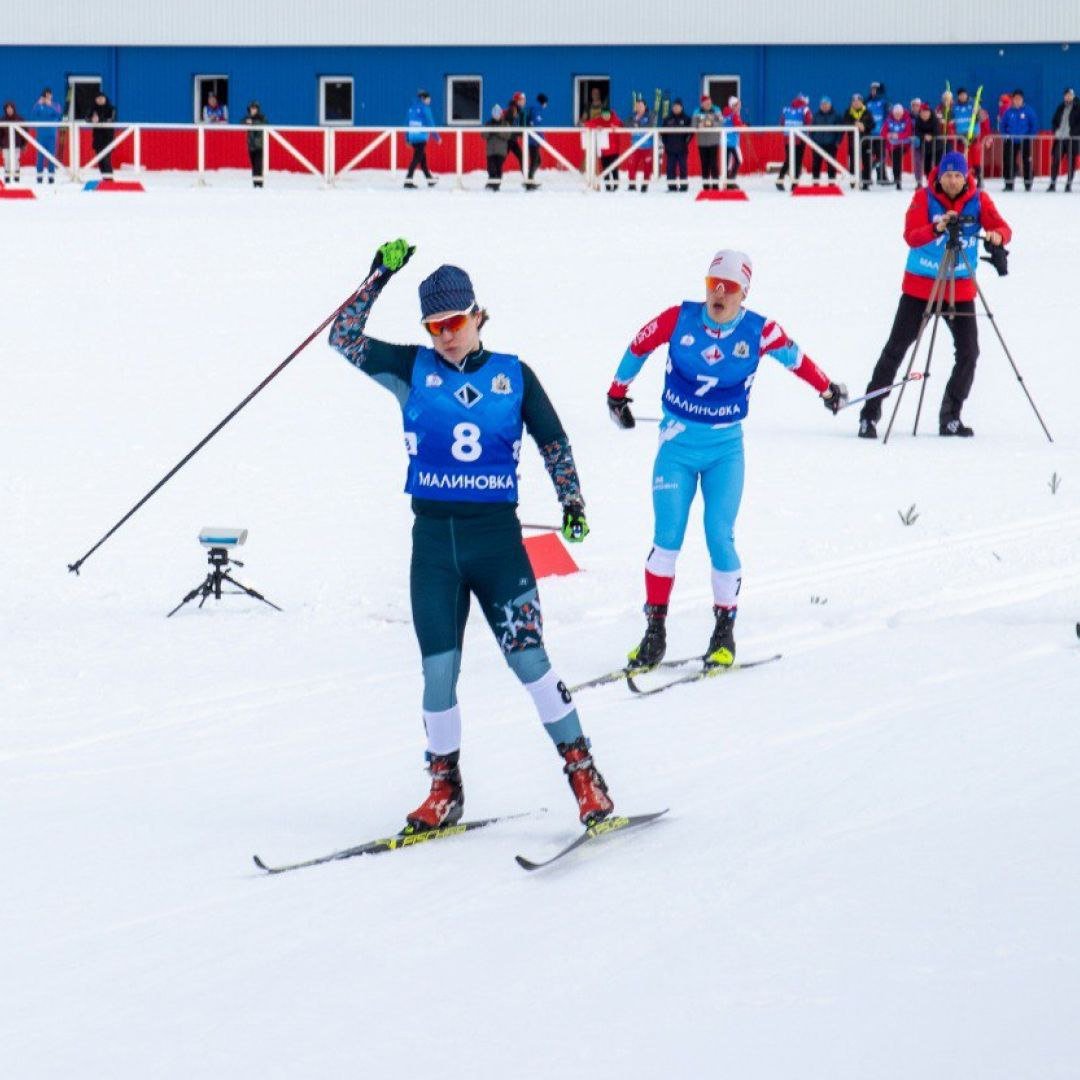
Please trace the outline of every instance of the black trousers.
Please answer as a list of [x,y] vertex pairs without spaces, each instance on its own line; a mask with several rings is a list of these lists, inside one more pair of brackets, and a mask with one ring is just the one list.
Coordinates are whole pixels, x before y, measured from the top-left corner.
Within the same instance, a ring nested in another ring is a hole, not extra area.
[[737,178],[740,166],[740,160],[738,154],[734,148],[730,148],[726,149],[727,167],[728,182],[734,182]]
[[1005,138],[1004,143],[1003,178],[1007,185],[1011,186],[1014,181],[1016,166],[1016,154],[1020,152],[1025,187],[1030,188],[1033,180],[1032,157],[1032,138]]
[[[953,337],[955,358],[953,369],[946,385],[939,413],[940,424],[960,417],[962,407],[971,390],[979,351],[974,301],[958,301],[955,306],[956,318],[949,318],[943,312],[942,321]],[[889,338],[881,353],[865,392],[870,393],[894,383],[905,354],[917,338],[927,301],[903,293],[898,306]],[[877,422],[880,418],[884,401],[888,394],[864,402],[860,414],[861,418]],[[923,340],[925,348],[934,326],[928,323]]]
[[700,161],[701,174],[706,187],[710,187],[719,177],[719,146],[703,146],[699,144],[698,150]]
[[[812,177],[816,182],[820,177],[823,165],[827,170],[829,179],[835,179],[836,175],[836,167],[831,163],[826,161],[816,149],[812,154],[811,171]],[[833,157],[837,157],[838,147],[834,146],[828,147],[821,147]]]
[[1076,156],[1080,151],[1080,137],[1068,137],[1064,138],[1055,138],[1051,153],[1050,178],[1052,182],[1056,181],[1062,159],[1065,161],[1068,183],[1072,182],[1074,178]]
[[[616,166],[604,179],[605,190],[611,191],[618,189],[619,171]],[[600,155],[601,167],[601,171],[605,170],[618,160],[619,153],[603,153]]]
[[665,149],[665,168],[669,189],[675,190],[675,180],[681,180],[681,187],[685,190],[688,179],[687,147],[679,149]]
[[930,173],[936,166],[941,156],[941,140],[936,138],[925,138],[921,144],[921,148],[923,172],[924,177],[928,177]]
[[426,177],[431,180],[432,176],[427,162],[426,151],[426,143],[413,143],[413,155],[407,170],[406,179],[411,179],[418,167]]
[[254,187],[263,187],[263,149],[261,145],[257,149],[249,146],[248,150],[251,167]]
[[[871,177],[872,159],[872,152],[871,137],[864,136],[859,142],[859,157],[860,181],[862,185],[869,185]],[[848,154],[849,168],[854,173],[855,165],[854,136],[848,135]]]
[[[802,175],[805,144],[802,140],[796,139],[794,151],[794,177],[796,180]],[[778,175],[778,179],[783,179],[789,174],[791,162],[791,156],[789,152],[789,148],[785,138],[785,152],[783,162]]]
[[489,183],[495,184],[501,180],[505,163],[505,155],[487,155],[487,168]]
[[901,184],[903,171],[903,162],[905,147],[901,146],[895,146],[890,149],[893,174],[892,179],[898,186]]
[[[108,146],[114,137],[114,133],[110,130],[106,132],[94,131],[92,137],[92,150],[95,155]],[[112,160],[112,151],[108,151],[98,162],[98,167],[103,176],[111,177],[113,173]]]

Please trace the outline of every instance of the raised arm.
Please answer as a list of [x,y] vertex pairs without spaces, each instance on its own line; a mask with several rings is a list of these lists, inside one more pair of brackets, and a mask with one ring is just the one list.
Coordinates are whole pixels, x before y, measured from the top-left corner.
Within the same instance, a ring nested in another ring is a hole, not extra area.
[[404,403],[410,390],[413,365],[418,345],[395,345],[370,337],[366,332],[366,323],[375,302],[393,274],[407,262],[412,253],[404,240],[381,246],[371,267],[379,272],[373,281],[358,292],[353,301],[338,315],[330,329],[329,344],[354,366],[370,376],[393,393],[400,403]]

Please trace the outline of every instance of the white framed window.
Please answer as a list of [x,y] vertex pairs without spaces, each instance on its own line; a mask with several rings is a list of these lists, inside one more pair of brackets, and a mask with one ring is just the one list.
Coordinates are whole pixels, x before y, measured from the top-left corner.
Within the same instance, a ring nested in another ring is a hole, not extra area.
[[737,75],[704,75],[702,82],[702,94],[709,97],[718,108],[723,109],[727,106],[731,97],[741,98],[741,77]]
[[67,80],[68,88],[67,93],[66,112],[68,120],[82,120],[88,115],[102,87],[102,81],[100,76],[92,75],[69,75]]
[[[212,122],[228,122],[228,108],[229,79],[227,75],[217,75],[195,75],[193,82],[193,122],[198,123],[210,120],[204,113],[204,109],[223,110],[223,120],[216,120]],[[214,97],[214,104],[209,100]]]
[[446,121],[448,125],[471,125],[480,126],[484,122],[482,113],[483,97],[483,77],[478,75],[451,75],[446,77]]
[[574,85],[573,100],[575,104],[575,114],[572,119],[575,124],[580,124],[589,119],[598,119],[600,108],[609,108],[611,79],[609,75],[580,75],[574,77]]
[[351,126],[354,121],[354,77],[343,75],[319,76],[319,124],[326,126]]

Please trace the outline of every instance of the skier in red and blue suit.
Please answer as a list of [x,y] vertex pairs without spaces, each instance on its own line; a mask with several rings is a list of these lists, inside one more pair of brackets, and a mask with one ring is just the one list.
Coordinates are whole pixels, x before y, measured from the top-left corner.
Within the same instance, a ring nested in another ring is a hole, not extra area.
[[621,359],[607,396],[610,416],[621,429],[635,427],[627,390],[651,353],[663,344],[669,345],[658,449],[653,472],[654,535],[645,570],[647,628],[643,640],[628,655],[632,670],[650,669],[662,660],[666,650],[666,620],[677,560],[684,538],[691,506],[700,482],[704,500],[705,533],[711,559],[715,625],[704,659],[707,665],[731,666],[735,658],[734,624],[741,581],[741,565],[734,543],[733,530],[742,495],[744,472],[742,422],[747,414],[750,389],[762,357],[771,356],[818,391],[828,409],[835,414],[847,398],[846,388],[830,380],[775,321],[742,306],[753,274],[749,255],[726,249],[714,255],[707,272],[705,301],[687,301],[667,309],[640,329]]

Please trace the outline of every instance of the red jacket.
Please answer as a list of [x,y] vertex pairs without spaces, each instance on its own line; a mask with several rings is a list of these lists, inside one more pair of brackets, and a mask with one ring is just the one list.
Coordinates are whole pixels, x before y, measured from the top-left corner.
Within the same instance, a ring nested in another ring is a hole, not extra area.
[[583,126],[595,130],[609,130],[608,149],[601,152],[609,155],[621,154],[625,148],[625,138],[622,133],[615,130],[623,127],[623,123],[614,110],[610,110],[610,116],[607,121],[600,117],[586,121]]
[[[935,229],[929,210],[929,189],[933,187],[935,195],[946,209],[959,211],[977,185],[974,173],[968,172],[967,184],[957,200],[951,200],[945,192],[936,188],[938,173],[935,168],[928,177],[928,187],[920,188],[913,197],[906,214],[904,233],[904,239],[911,249],[921,247],[938,239],[940,235]],[[1012,239],[1012,231],[985,190],[978,193],[980,203],[980,223],[984,232],[999,232],[1006,244]],[[902,287],[903,294],[929,301],[934,279],[905,271]],[[958,278],[955,282],[955,297],[957,301],[975,300],[976,295],[975,282],[969,278]]]

